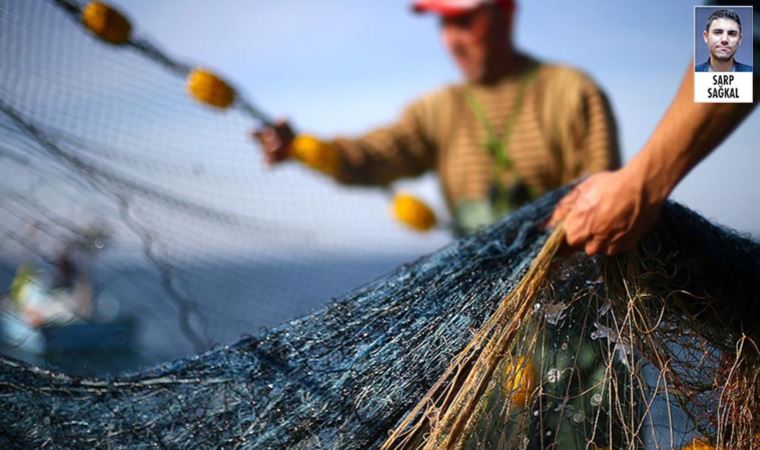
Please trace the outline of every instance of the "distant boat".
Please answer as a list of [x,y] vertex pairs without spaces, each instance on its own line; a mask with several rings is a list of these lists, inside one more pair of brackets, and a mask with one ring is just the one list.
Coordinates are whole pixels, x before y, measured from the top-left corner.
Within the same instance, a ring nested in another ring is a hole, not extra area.
[[100,320],[96,319],[88,320],[76,316],[65,322],[55,322],[36,327],[30,325],[13,305],[10,298],[6,296],[0,300],[0,344],[3,352],[20,359],[38,362],[46,355],[54,353],[68,353],[121,350],[133,348],[136,325],[134,318],[127,316],[118,316]]
[[46,346],[45,339],[40,330],[29,325],[11,305],[11,299],[7,296],[0,299],[0,344],[4,353],[19,357],[33,355],[42,355],[45,351]]
[[130,317],[122,317],[106,322],[82,322],[65,325],[59,325],[43,326],[40,330],[44,338],[46,352],[56,352],[81,351],[131,348],[134,339],[135,321]]

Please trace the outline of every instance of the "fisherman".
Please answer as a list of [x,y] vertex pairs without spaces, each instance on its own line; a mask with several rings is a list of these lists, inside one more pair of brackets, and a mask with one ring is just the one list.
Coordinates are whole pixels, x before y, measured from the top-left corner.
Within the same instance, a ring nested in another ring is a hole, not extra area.
[[[432,12],[439,16],[441,32],[445,45],[464,77],[463,81],[428,94],[410,104],[396,122],[354,138],[340,137],[320,142],[320,151],[333,154],[322,158],[338,162],[315,167],[345,184],[385,185],[398,178],[417,176],[429,170],[436,170],[457,231],[466,233],[488,224],[540,195],[585,175],[617,168],[619,161],[616,127],[607,101],[601,90],[587,75],[573,68],[538,61],[515,47],[513,39],[515,0],[418,0],[412,4],[415,13]],[[270,165],[291,159],[295,133],[285,120],[254,132]]]
[[[694,87],[693,62],[688,68],[675,97],[669,108],[640,152],[621,169],[596,174],[581,183],[562,200],[554,212],[551,223],[556,224],[564,219],[567,244],[572,248],[585,249],[587,254],[605,253],[609,255],[634,248],[639,240],[655,221],[664,203],[678,184],[695,166],[724,141],[755,107],[759,98],[758,73],[753,71],[753,103],[695,103],[693,99]],[[760,59],[760,10],[754,8],[754,60]],[[724,1],[715,3],[752,5],[749,1]]]
[[[397,122],[354,139],[341,137],[321,142],[320,151],[334,153],[333,157],[320,157],[321,161],[339,161],[337,165],[320,163],[314,166],[345,184],[385,185],[398,178],[416,176],[430,170],[436,170],[457,232],[468,233],[492,222],[538,196],[588,174],[618,167],[619,157],[616,128],[607,100],[597,85],[587,76],[576,69],[538,61],[515,48],[513,34],[514,0],[418,0],[413,5],[413,11],[438,13],[443,41],[463,76],[462,82],[431,93],[412,103]],[[255,133],[268,163],[275,164],[292,158],[294,133],[286,121]],[[573,380],[583,378],[577,408],[586,409],[595,391],[586,384],[595,368],[606,369],[602,356],[585,344],[588,364]],[[565,430],[558,441],[568,449],[584,448],[587,440],[585,430],[565,424],[567,418],[556,413],[546,413],[541,418]],[[560,365],[563,356],[548,346],[539,349],[533,359],[537,368],[549,364],[568,373],[571,369]],[[600,443],[608,438],[601,422],[596,436]],[[549,332],[541,342],[549,342],[555,339]],[[581,346],[582,339],[576,335],[573,342]]]
[[24,263],[18,269],[11,286],[10,297],[14,302],[13,304],[23,320],[32,328],[38,328],[47,325],[62,325],[92,317],[92,288],[89,279],[83,271],[76,254],[77,250],[76,243],[68,243],[55,259],[53,266],[55,270],[50,277],[30,263]]
[[84,268],[83,260],[90,255],[82,251],[82,244],[76,241],[72,241],[67,244],[56,259],[54,264],[55,270],[50,288],[51,298],[55,298],[67,305],[71,311],[81,318],[87,319],[93,315],[92,284]]
[[51,288],[54,289],[72,289],[78,277],[78,272],[77,267],[73,261],[68,251],[63,251],[55,261],[55,272]]

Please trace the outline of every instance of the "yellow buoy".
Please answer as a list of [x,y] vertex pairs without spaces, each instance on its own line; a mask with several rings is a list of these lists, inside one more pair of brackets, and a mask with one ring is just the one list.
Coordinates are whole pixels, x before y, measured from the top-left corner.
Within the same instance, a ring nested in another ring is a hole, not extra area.
[[91,1],[82,9],[81,18],[82,23],[93,33],[101,39],[111,44],[120,45],[126,43],[129,39],[132,27],[128,20],[118,11],[106,4],[98,1]]
[[420,231],[428,231],[436,225],[436,217],[432,210],[423,202],[414,196],[407,194],[397,194],[393,200],[391,210],[393,215],[397,220],[411,228]]
[[289,148],[290,156],[301,162],[307,166],[313,169],[332,176],[339,174],[341,166],[341,158],[339,153],[333,146],[329,145],[310,135],[299,135],[294,139]]
[[227,108],[235,101],[235,92],[233,88],[223,80],[208,70],[197,68],[190,73],[187,79],[187,89],[191,96],[197,100],[208,105],[219,108]]
[[681,450],[715,450],[718,448],[709,444],[709,442],[704,438],[695,438],[692,442],[681,448]]
[[521,356],[514,365],[510,365],[505,369],[504,388],[509,393],[512,406],[522,408],[527,407],[531,394],[536,386],[536,379],[534,367],[531,361]]

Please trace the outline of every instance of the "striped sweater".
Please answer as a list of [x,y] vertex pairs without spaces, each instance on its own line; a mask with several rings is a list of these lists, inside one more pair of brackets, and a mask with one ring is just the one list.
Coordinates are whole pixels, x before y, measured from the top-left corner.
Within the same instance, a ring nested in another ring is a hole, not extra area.
[[[398,178],[417,176],[432,169],[438,173],[446,201],[452,212],[461,202],[486,200],[497,176],[502,185],[509,186],[522,179],[532,192],[540,194],[563,185],[583,175],[617,167],[620,162],[615,123],[604,95],[591,79],[575,69],[557,65],[540,63],[523,56],[519,71],[490,85],[466,84],[451,85],[427,95],[409,105],[395,123],[372,131],[357,138],[338,137],[329,143],[341,153],[342,168],[336,179],[346,184],[385,185]],[[487,121],[499,133],[512,112],[519,111],[513,130],[508,136],[508,155],[513,164],[503,170],[494,171],[494,159],[484,146],[488,137],[485,127],[467,103],[466,95],[475,96]],[[523,88],[523,105],[516,110],[515,103],[525,70],[535,70],[532,81]]]

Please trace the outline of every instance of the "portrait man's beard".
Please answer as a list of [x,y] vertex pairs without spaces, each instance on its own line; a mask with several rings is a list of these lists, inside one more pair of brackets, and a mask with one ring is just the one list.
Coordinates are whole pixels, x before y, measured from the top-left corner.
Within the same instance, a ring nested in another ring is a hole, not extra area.
[[715,60],[723,62],[730,61],[733,59],[736,53],[737,49],[732,49],[734,50],[729,53],[720,53],[716,50],[714,50],[711,54],[711,55]]

